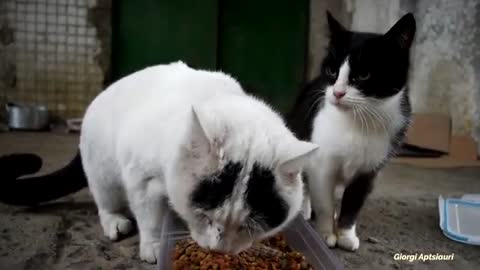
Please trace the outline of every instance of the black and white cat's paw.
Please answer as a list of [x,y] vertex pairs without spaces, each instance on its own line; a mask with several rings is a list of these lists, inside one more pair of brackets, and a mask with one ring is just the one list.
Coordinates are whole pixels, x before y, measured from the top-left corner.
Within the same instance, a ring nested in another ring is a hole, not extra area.
[[149,242],[141,241],[140,246],[140,259],[146,262],[151,264],[155,264],[157,261],[158,257],[160,253],[160,242],[157,241],[153,242]]
[[127,218],[123,216],[118,214],[114,214],[101,211],[100,216],[101,224],[103,228],[105,236],[109,238],[110,240],[114,241],[118,240],[121,235],[125,235],[129,233],[133,230],[133,225],[131,221]]
[[353,228],[347,229],[338,229],[337,236],[337,245],[341,248],[345,250],[352,251],[354,251],[358,249],[360,244],[360,241],[355,231],[355,226],[351,227]]

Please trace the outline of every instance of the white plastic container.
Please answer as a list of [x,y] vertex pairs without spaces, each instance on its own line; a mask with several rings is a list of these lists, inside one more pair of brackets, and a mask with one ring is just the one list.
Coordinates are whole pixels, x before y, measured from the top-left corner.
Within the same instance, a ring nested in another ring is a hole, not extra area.
[[[283,232],[286,238],[287,243],[292,249],[302,253],[315,270],[343,270],[344,268],[342,264],[338,259],[323,242],[308,222],[298,216]],[[177,241],[185,239],[189,237],[189,233],[186,229],[181,220],[171,211],[167,211],[163,221],[162,232],[162,245],[160,249],[160,255],[158,261],[158,269],[163,270],[168,270],[172,269],[173,263],[173,252]]]
[[451,239],[463,243],[475,245],[480,245],[480,197],[477,195],[466,195],[459,199],[455,198],[448,198],[444,199],[441,195],[439,199],[440,226],[446,236]]

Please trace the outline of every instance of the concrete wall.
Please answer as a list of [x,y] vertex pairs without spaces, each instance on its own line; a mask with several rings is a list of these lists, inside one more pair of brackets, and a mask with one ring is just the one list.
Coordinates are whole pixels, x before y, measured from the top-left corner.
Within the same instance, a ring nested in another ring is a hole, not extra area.
[[17,0],[3,0],[0,4],[0,104],[6,101],[33,104],[45,104],[54,115],[64,118],[82,116],[86,105],[101,91],[110,63],[111,9],[111,0],[37,0],[33,1]]
[[458,0],[454,1],[446,0],[427,1],[413,0],[358,0],[328,1],[312,0],[310,55],[314,62],[310,64],[310,75],[317,74],[318,59],[324,55],[319,50],[326,42],[322,37],[325,30],[320,27],[320,21],[326,21],[323,12],[317,12],[326,6],[336,8],[340,13],[339,19],[353,30],[384,33],[406,12],[413,12],[417,21],[417,34],[413,49],[410,83],[411,99],[415,112],[428,112],[449,114],[452,118],[453,132],[457,134],[471,134],[477,141],[477,146],[480,139],[480,0]]
[[408,0],[393,0],[389,1],[375,0],[368,0],[364,1],[354,1],[352,28],[358,30],[381,32],[385,31],[406,12],[413,12],[417,21],[417,34],[413,49],[410,83],[411,99],[414,111],[419,112],[430,112],[447,114],[452,117],[453,132],[457,134],[470,134],[478,141],[480,137],[480,13],[480,2],[476,0],[462,0],[454,1],[444,0],[430,1]]

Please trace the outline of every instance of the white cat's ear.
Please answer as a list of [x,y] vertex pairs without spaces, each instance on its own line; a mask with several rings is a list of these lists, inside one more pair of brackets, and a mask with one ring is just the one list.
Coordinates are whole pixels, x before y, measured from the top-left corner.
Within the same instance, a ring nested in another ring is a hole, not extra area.
[[184,168],[196,175],[201,175],[214,170],[218,167],[221,157],[220,153],[223,153],[218,145],[217,141],[211,138],[201,110],[192,107],[190,133],[189,141],[187,141],[186,147],[183,153],[183,159],[182,161]]
[[413,41],[414,36],[416,31],[416,23],[413,14],[409,13],[401,18],[384,36],[394,41],[396,45],[397,45],[402,49],[409,49]]
[[280,172],[284,175],[289,179],[296,179],[297,176],[301,171],[305,165],[309,162],[311,157],[317,150],[319,146],[313,143],[302,141],[298,141],[291,144],[287,157],[284,161],[280,163],[279,168]]
[[207,155],[211,150],[212,143],[204,127],[205,127],[202,120],[202,116],[196,108],[192,107],[191,125],[190,128],[191,139],[190,150],[194,156],[198,156],[199,157]]

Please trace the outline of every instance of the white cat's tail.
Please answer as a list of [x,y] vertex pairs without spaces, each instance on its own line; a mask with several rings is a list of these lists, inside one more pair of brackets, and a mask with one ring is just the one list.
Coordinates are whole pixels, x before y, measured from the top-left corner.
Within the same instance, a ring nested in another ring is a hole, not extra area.
[[34,154],[14,154],[0,157],[0,201],[7,204],[29,206],[57,199],[77,191],[87,186],[86,178],[83,170],[80,153],[77,153],[73,160],[63,168],[49,174],[33,177],[18,179],[21,176],[38,172],[42,165],[42,159]]

